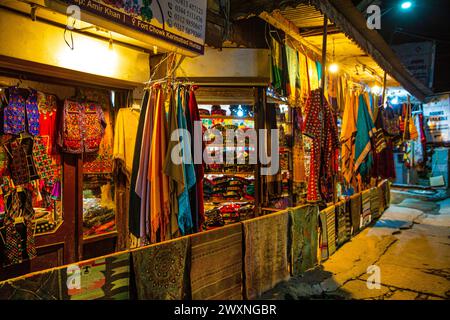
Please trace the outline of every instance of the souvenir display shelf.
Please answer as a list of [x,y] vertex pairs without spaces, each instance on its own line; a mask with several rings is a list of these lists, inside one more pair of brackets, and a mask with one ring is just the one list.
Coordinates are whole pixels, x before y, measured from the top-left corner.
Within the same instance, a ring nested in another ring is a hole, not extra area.
[[[234,164],[205,165],[204,185],[205,199],[205,210],[207,222],[205,224],[205,229],[209,230],[227,224],[233,223],[247,219],[254,216],[255,206],[255,182],[254,184],[256,164],[249,164],[246,158],[244,164],[238,164],[236,160]],[[248,106],[246,111],[248,114],[240,116],[232,111],[233,107],[226,105],[220,105],[222,114],[211,114],[213,109],[219,106],[199,105],[199,109],[208,110],[209,114],[201,114],[202,123],[205,129],[217,128],[222,126],[227,128],[247,130],[246,129],[255,129],[255,121],[253,117],[248,115],[253,115],[253,107]],[[254,149],[249,144],[247,140],[244,145],[236,145],[236,140],[233,145],[226,141],[226,136],[224,131],[223,146],[207,144],[204,147],[210,152],[217,151],[224,152],[223,157],[225,163],[226,157],[225,152],[238,152],[243,151],[247,154]],[[210,222],[215,219],[216,223]],[[221,190],[221,195],[217,190]]]

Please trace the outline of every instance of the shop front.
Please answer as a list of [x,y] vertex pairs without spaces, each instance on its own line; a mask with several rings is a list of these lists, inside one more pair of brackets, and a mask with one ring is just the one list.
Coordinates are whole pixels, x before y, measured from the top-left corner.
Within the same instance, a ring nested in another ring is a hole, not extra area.
[[[355,235],[377,220],[390,203],[390,184],[395,174],[391,123],[395,121],[385,103],[387,87],[402,85],[418,95],[423,94],[386,49],[379,46],[379,38],[357,33],[354,21],[343,7],[326,6],[320,1],[299,5],[293,9],[275,8],[266,1],[250,10],[244,2],[234,14],[237,19],[256,14],[267,24],[264,34],[254,35],[265,39],[266,48],[203,48],[202,34],[189,33],[184,42],[172,35],[172,26],[156,19],[171,40],[165,46],[145,7],[139,9],[144,20],[135,24],[123,14],[136,9],[105,1],[91,1],[99,4],[80,8],[86,15],[81,34],[18,14],[19,8],[2,8],[2,23],[22,27],[25,39],[37,23],[49,29],[43,39],[34,37],[34,50],[18,52],[13,49],[19,46],[0,47],[0,69],[5,117],[3,234],[9,238],[1,249],[7,259],[0,273],[2,278],[11,280],[0,283],[0,297],[33,299],[29,293],[35,284],[46,283],[38,293],[38,298],[76,299],[253,299],[291,276],[297,276],[323,262]],[[31,139],[33,160],[25,172],[14,160]],[[23,127],[18,129],[7,115],[21,107],[24,111]],[[12,43],[22,41],[18,31],[0,34]],[[100,25],[106,13],[115,22],[106,29],[89,25]],[[199,13],[206,10],[206,0],[189,9]],[[62,0],[48,7],[56,12],[63,12]],[[9,278],[42,269],[48,270],[14,279]],[[297,30],[311,28],[309,36],[300,35]],[[144,37],[138,30],[144,26],[149,30]],[[41,167],[36,159],[42,159],[50,165]],[[39,127],[30,114],[39,114]],[[332,22],[336,24],[332,33],[326,30]],[[84,45],[87,53],[75,52]],[[60,54],[55,42],[60,44],[64,54]],[[45,126],[52,121],[59,125]]]
[[[168,27],[162,23],[155,4],[146,11],[151,14],[153,9],[155,18],[150,22],[135,13],[138,8],[130,8],[102,1],[90,1],[88,6],[78,3],[73,16],[67,10],[68,5],[76,3],[61,1],[11,1],[0,6],[1,21],[0,78],[2,105],[2,194],[0,214],[1,242],[0,247],[1,255],[0,278],[5,279],[123,250],[129,247],[128,200],[132,161],[128,159],[133,153],[145,84],[150,78],[150,58],[162,53],[177,51],[179,55],[197,55],[203,52],[205,1],[200,1],[196,8],[199,32],[187,35],[172,25]],[[140,28],[133,28],[130,24],[137,21]],[[114,17],[124,22],[113,21]]]

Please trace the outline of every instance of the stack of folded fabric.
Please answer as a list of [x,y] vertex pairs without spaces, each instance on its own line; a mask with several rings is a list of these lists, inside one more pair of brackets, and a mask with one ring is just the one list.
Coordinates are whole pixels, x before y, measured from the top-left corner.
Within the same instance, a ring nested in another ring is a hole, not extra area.
[[234,201],[246,199],[247,200],[254,200],[254,183],[253,179],[235,176],[218,176],[212,179],[204,179],[204,193],[205,199],[213,202],[228,201]]

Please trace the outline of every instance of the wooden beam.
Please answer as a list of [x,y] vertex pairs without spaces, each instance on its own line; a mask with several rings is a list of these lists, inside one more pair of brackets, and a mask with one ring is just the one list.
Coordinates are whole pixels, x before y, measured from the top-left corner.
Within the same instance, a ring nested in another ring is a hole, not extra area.
[[290,21],[283,16],[279,10],[277,10],[271,13],[263,12],[258,16],[276,28],[281,30],[298,42],[302,45],[306,47],[305,51],[310,50],[315,56],[321,57],[322,53],[320,49],[308,42],[305,38],[301,36],[299,32],[299,28],[297,27]]

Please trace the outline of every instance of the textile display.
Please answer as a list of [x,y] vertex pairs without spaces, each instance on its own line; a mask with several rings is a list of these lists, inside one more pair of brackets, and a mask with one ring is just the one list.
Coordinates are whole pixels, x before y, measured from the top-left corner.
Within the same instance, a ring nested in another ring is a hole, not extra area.
[[313,202],[322,200],[327,200],[333,193],[332,188],[332,180],[333,172],[337,170],[337,151],[339,146],[338,142],[337,129],[334,115],[326,101],[321,106],[321,91],[318,89],[311,92],[306,105],[306,114],[303,129],[303,133],[312,139],[311,155],[309,176],[308,183],[308,189],[307,200]]
[[57,154],[56,142],[57,132],[56,133],[57,127],[58,111],[57,104],[57,100],[56,96],[39,92],[38,93],[38,108],[40,116],[39,119],[39,136],[44,139],[47,143],[46,147],[50,155]]
[[342,145],[341,152],[342,165],[341,168],[342,174],[346,182],[350,184],[354,175],[354,157],[355,147],[354,143],[357,130],[356,125],[357,118],[356,120],[357,114],[355,102],[356,102],[356,98],[354,94],[350,94],[346,96],[344,112],[342,118],[340,141]]
[[357,127],[357,131],[355,139],[355,153],[354,157],[355,161],[354,171],[360,173],[363,178],[368,175],[372,167],[373,163],[373,158],[371,152],[371,139],[375,131],[375,127],[373,123],[372,119],[369,113],[368,106],[365,99],[363,95],[360,95],[358,99]]
[[135,275],[137,290],[137,298],[140,300],[181,300],[185,298],[186,292],[187,269],[186,269],[189,244],[189,238],[183,237],[156,245],[153,245],[132,251],[133,266]]
[[10,134],[17,135],[24,132],[27,132],[34,136],[39,134],[39,113],[37,100],[38,98],[37,90],[31,89],[30,91],[16,87],[10,87],[8,90],[8,104],[4,107],[3,114],[3,132],[6,134]]
[[0,282],[0,300],[62,300],[64,296],[62,287],[67,286],[61,275],[60,270],[50,270],[42,272],[30,274],[25,276]]
[[242,270],[242,227],[239,223],[229,226],[197,234],[191,237],[191,268],[190,275],[192,299],[197,300],[242,300],[243,297],[242,292],[243,283]]
[[375,187],[370,190],[370,202],[371,214],[371,218],[372,220],[376,219],[380,216],[381,212],[381,190],[379,187]]
[[360,229],[361,220],[362,204],[362,200],[360,192],[359,194],[354,195],[350,197],[350,210],[351,216],[352,230],[352,234],[353,236],[357,234],[358,233]]
[[80,103],[76,101],[67,99],[64,104],[62,121],[61,122],[62,127],[59,134],[58,141],[59,146],[62,148],[63,152],[77,154],[98,152],[106,127],[106,123],[101,105],[91,102],[84,102]]
[[301,274],[317,265],[318,231],[318,224],[319,210],[318,206],[312,206],[308,205],[290,209],[289,211],[291,223],[290,233],[291,245],[290,252],[291,274],[296,276]]
[[9,168],[11,175],[13,181],[16,186],[22,185],[35,180],[40,179],[33,159],[33,148],[34,142],[32,137],[28,136],[24,136],[13,140],[5,145],[9,158]]
[[335,210],[335,206],[330,206],[321,211],[320,210],[321,232],[321,238],[320,236],[321,241],[319,245],[321,249],[321,254],[322,260],[328,259],[331,255],[335,253],[336,249],[336,229]]
[[337,247],[341,246],[346,242],[350,240],[351,236],[351,226],[350,205],[350,201],[341,201],[335,205],[335,214],[337,222]]
[[361,195],[362,201],[362,208],[360,224],[360,229],[361,229],[367,226],[372,221],[371,208],[371,191],[369,190],[364,190]]
[[[140,211],[141,203],[141,199],[138,195],[135,190],[137,184],[138,170],[132,170],[130,185],[129,208],[128,214],[129,216],[129,229],[131,234],[137,238],[141,237],[141,232],[143,231],[141,227],[141,215]],[[141,111],[139,119],[138,127],[136,135],[138,137],[143,137],[143,133],[148,104],[150,96],[149,92],[145,91],[141,106]],[[144,139],[136,139],[133,158],[133,168],[140,168],[140,160],[142,141]]]
[[68,300],[128,300],[130,297],[130,290],[129,286],[130,278],[130,257],[129,253],[122,253],[114,255],[85,261],[74,264],[60,270],[63,280],[62,284],[65,289],[63,299]]
[[245,299],[255,299],[264,292],[274,287],[276,284],[289,278],[288,261],[287,255],[288,251],[288,228],[289,218],[287,210],[254,219],[245,221],[244,220],[243,225],[245,244],[244,268],[245,270]]

